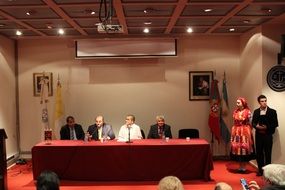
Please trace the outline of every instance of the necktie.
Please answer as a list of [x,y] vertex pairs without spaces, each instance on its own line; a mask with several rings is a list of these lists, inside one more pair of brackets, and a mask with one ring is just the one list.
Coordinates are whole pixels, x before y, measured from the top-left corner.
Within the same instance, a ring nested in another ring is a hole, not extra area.
[[102,137],[102,127],[98,128],[98,139],[100,140]]
[[162,135],[163,131],[162,127],[159,127],[159,137],[162,138]]
[[72,126],[70,129],[70,139],[73,140],[74,140],[74,128]]

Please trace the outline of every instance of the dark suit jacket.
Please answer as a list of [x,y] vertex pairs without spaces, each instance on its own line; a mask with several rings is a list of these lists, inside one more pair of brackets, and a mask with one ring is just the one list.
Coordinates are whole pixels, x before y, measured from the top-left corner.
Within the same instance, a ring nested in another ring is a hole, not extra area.
[[[104,123],[102,127],[103,127],[102,130],[102,136],[109,136],[111,140],[115,138],[115,135],[112,129],[111,125],[106,124]],[[97,124],[92,124],[94,125],[89,126],[87,131],[92,137],[92,139],[97,140],[98,140],[98,129],[96,125]]]
[[[65,125],[61,128],[60,133],[60,139],[63,140],[70,140],[70,129],[68,125]],[[76,135],[76,138],[79,140],[84,140],[84,137],[85,135],[81,125],[77,124],[75,124],[74,127]]]
[[267,108],[266,115],[264,116],[260,116],[260,108],[256,109],[253,114],[252,122],[252,126],[256,129],[256,125],[259,124],[265,124],[267,127],[266,134],[274,134],[276,126],[277,127],[278,127],[278,123],[276,110],[272,109],[268,107]]
[[[156,124],[151,126],[149,131],[148,136],[147,138],[150,139],[156,139],[160,138],[160,137],[158,133],[158,125]],[[166,138],[167,137],[172,138],[171,127],[169,125],[165,124],[163,127],[163,131]]]

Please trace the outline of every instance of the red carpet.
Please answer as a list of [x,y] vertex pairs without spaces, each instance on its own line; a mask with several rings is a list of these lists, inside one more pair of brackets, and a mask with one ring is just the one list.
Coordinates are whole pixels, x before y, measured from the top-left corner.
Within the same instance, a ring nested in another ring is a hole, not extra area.
[[[239,174],[232,172],[238,168],[238,164],[234,162],[230,161],[214,161],[214,169],[211,174],[212,181],[206,182],[201,180],[187,181],[183,181],[184,186],[186,190],[213,190],[216,183],[222,181],[226,182],[232,186],[234,190],[241,190],[240,181],[239,183],[240,178],[244,178],[249,181],[254,180],[262,185],[263,183],[262,177],[256,177],[256,169],[252,166],[248,164],[247,167],[247,172],[244,174]],[[158,182],[157,181],[153,182],[91,182],[73,181],[69,181],[61,180],[61,190],[88,190],[92,189],[109,190],[113,189],[120,190],[156,190]],[[34,182],[32,176],[32,166],[30,161],[28,164],[22,165],[16,165],[12,167],[8,170],[8,190],[35,190]],[[191,172],[196,172],[194,171],[188,171]]]

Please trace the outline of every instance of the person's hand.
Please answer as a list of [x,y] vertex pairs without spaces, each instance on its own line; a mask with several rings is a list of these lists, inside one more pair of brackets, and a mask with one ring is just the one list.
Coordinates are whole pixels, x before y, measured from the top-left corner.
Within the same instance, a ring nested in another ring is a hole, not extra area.
[[258,130],[266,130],[267,126],[266,128],[266,125],[261,125],[257,124],[256,127]]
[[260,190],[261,189],[257,183],[256,181],[250,181],[248,186],[250,190]]

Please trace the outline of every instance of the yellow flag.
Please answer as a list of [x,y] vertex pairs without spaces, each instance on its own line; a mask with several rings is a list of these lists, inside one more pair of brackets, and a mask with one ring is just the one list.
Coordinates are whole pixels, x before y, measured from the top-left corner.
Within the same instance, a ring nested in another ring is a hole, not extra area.
[[54,139],[60,139],[60,134],[59,136],[61,126],[63,126],[65,122],[64,121],[64,107],[62,97],[61,88],[61,84],[59,79],[58,79],[56,91],[55,104],[54,121],[53,135]]

